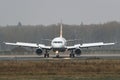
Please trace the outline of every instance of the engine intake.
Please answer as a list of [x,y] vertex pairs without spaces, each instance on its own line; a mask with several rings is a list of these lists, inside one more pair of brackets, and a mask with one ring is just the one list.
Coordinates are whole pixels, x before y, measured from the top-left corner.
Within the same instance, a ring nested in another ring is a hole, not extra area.
[[40,48],[36,50],[36,54],[38,55],[42,55],[43,52],[42,49],[41,50]]
[[81,53],[81,50],[79,48],[75,50],[75,54],[78,55],[82,54]]

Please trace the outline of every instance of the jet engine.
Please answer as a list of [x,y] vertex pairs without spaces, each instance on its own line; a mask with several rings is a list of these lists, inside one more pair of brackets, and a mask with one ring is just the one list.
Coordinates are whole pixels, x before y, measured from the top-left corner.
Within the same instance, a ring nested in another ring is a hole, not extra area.
[[75,53],[76,55],[80,55],[81,53],[81,52],[80,48],[76,48],[78,49],[75,49]]
[[43,52],[41,48],[40,48],[36,50],[36,54],[38,55],[42,55],[42,51]]

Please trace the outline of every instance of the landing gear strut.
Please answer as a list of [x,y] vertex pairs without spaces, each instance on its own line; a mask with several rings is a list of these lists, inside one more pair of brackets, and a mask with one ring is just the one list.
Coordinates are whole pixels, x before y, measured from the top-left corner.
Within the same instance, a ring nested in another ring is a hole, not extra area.
[[75,56],[76,55],[71,53],[70,56],[70,58],[74,58]]
[[75,56],[74,52],[73,54],[73,49],[70,54],[70,58],[74,58]]
[[49,56],[49,54],[47,50],[46,49],[44,56],[44,58],[48,58]]
[[50,56],[48,55],[50,54],[46,53],[44,54],[44,58],[46,58]]
[[59,58],[59,55],[57,53],[56,58]]
[[56,58],[59,58],[59,51],[54,52],[56,53]]

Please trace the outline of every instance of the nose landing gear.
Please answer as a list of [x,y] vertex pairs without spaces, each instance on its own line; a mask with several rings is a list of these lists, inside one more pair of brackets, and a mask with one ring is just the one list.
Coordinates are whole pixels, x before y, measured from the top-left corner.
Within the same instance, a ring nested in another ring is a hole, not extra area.
[[56,58],[59,58],[59,51],[54,52],[56,53]]

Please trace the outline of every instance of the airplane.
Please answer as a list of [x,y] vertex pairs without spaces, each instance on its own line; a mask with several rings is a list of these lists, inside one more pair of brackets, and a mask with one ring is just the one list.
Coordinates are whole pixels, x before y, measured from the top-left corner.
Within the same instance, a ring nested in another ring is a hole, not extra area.
[[[59,56],[59,52],[71,51],[70,52],[69,57],[72,58],[76,57],[74,56],[76,55],[80,55],[81,54],[81,50],[82,48],[97,47],[105,46],[109,45],[113,45],[116,43],[106,43],[102,42],[90,43],[76,44],[72,46],[67,46],[68,39],[67,41],[63,36],[63,27],[61,22],[60,27],[60,36],[59,37],[55,37],[52,41],[51,39],[51,46],[47,46],[43,44],[32,43],[18,42],[15,43],[3,42],[7,45],[11,45],[16,46],[27,47],[36,48],[36,53],[37,55],[41,55],[44,54],[44,59],[45,58],[48,58],[49,56],[49,51],[51,50],[56,53],[56,57],[58,58]],[[43,52],[44,50],[44,53]]]

